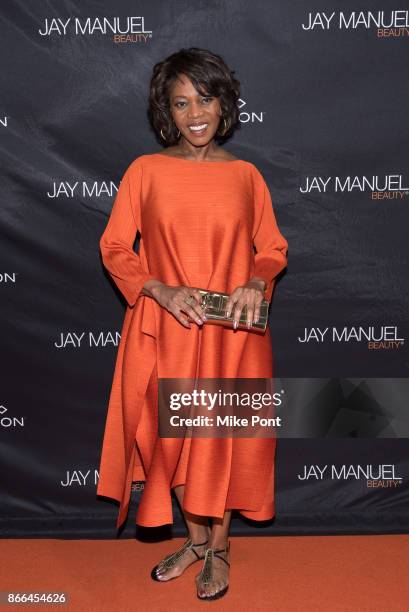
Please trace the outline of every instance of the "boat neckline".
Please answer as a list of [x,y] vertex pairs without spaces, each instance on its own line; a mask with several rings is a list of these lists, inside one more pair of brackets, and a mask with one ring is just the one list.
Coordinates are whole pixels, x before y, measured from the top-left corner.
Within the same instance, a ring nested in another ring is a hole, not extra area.
[[242,162],[245,160],[238,159],[226,161],[214,161],[208,160],[196,161],[192,159],[189,159],[181,157],[172,156],[161,153],[154,153],[151,155],[154,155],[169,159],[171,159],[185,162],[197,164],[202,164],[206,163],[211,164],[215,164],[219,163],[226,164],[238,162]]

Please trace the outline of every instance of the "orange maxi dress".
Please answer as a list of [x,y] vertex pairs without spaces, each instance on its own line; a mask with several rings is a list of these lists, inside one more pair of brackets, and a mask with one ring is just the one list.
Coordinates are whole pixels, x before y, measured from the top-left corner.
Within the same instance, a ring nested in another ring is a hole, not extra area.
[[[101,455],[97,494],[120,501],[116,527],[121,527],[128,513],[132,481],[145,481],[136,516],[137,525],[152,527],[173,523],[171,488],[185,484],[184,509],[194,514],[223,518],[225,510],[236,509],[245,517],[255,520],[267,520],[275,515],[274,496],[275,438],[160,438],[157,433],[158,413],[157,388],[159,378],[273,378],[273,356],[269,327],[264,334],[214,325],[192,323],[189,330],[152,298],[141,293],[142,286],[150,279],[157,279],[171,286],[184,285],[229,293],[255,275],[266,280],[265,297],[270,303],[277,274],[287,265],[287,242],[278,229],[269,190],[261,173],[252,163],[243,160],[199,162],[156,153],[138,156],[127,168],[121,181],[108,223],[100,241],[103,263],[127,302],[110,395]],[[141,235],[138,255],[133,248],[138,231]]]

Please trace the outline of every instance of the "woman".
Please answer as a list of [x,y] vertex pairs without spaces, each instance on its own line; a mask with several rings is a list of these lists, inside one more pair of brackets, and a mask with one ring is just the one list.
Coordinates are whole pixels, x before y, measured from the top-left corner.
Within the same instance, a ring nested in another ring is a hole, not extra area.
[[[97,493],[120,501],[117,527],[126,519],[132,481],[146,481],[136,517],[137,525],[156,526],[172,523],[171,489],[176,493],[190,534],[184,545],[154,567],[151,574],[154,580],[165,581],[178,577],[193,561],[204,560],[196,579],[197,596],[202,599],[215,599],[227,593],[230,562],[228,533],[232,509],[253,520],[267,520],[274,516],[274,477],[275,439],[213,438],[159,438],[158,433],[158,378],[273,378],[271,341],[269,329],[263,334],[206,323],[198,288],[228,293],[227,316],[232,315],[236,326],[245,305],[248,325],[258,320],[262,298],[270,302],[278,273],[286,266],[288,245],[277,226],[268,187],[256,166],[232,155],[216,143],[224,140],[238,125],[239,84],[221,57],[201,48],[182,49],[154,67],[150,90],[149,115],[154,129],[166,145],[165,151],[137,157],[125,171],[100,245],[104,265],[128,302],[119,346],[106,423]],[[141,235],[138,255],[133,246],[138,230]]]

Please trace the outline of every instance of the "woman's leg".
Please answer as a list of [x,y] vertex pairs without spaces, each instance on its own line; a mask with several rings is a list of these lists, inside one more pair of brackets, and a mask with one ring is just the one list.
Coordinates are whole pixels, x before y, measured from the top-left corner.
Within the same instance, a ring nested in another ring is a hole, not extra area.
[[[173,488],[179,503],[193,544],[201,544],[208,541],[210,535],[209,518],[192,514],[183,509],[184,485]],[[190,549],[177,560],[173,567],[169,568],[158,569],[156,573],[159,579],[165,581],[181,575],[186,568],[194,562],[198,560],[194,552]],[[203,557],[206,549],[206,544],[194,547],[194,551],[201,557]]]
[[[222,590],[229,583],[229,566],[221,559],[213,554],[212,569],[212,578],[210,582],[204,582],[202,572],[196,576],[197,594],[202,597],[213,595]],[[228,544],[228,535],[232,511],[225,511],[223,519],[213,518],[212,527],[208,547],[217,550],[226,548]],[[230,563],[228,551],[224,552],[220,552],[217,554]]]
[[185,486],[181,485],[182,486],[175,487],[174,490],[187,525],[190,536],[194,543],[199,543],[209,539],[210,533],[210,526],[208,517],[191,514],[187,511],[183,509],[183,502]]

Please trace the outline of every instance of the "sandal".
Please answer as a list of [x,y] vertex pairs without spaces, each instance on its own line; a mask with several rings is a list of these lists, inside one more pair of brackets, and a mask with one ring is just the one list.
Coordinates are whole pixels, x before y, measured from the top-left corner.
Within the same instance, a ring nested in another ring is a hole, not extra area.
[[190,537],[185,542],[182,547],[175,552],[167,556],[158,564],[152,569],[151,574],[152,579],[156,581],[162,582],[166,582],[180,576],[175,576],[166,580],[162,580],[158,577],[157,572],[158,569],[168,569],[174,566],[177,561],[189,550],[190,550],[196,555],[197,559],[193,560],[191,564],[188,567],[197,561],[203,559],[204,555],[200,557],[194,548],[195,547],[203,546],[207,544],[208,540],[202,543],[194,544],[193,543]]
[[[218,554],[219,553],[225,552],[228,556],[230,552],[230,540],[227,545],[224,549],[217,549],[208,548],[206,549],[204,565],[201,571],[197,576],[203,584],[209,584],[213,579],[213,557],[215,556],[223,560],[230,568],[230,562]],[[197,597],[202,600],[214,600],[219,598],[225,595],[228,590],[229,586],[228,584],[219,591],[212,595],[206,596],[200,596],[197,592]]]

